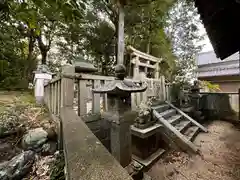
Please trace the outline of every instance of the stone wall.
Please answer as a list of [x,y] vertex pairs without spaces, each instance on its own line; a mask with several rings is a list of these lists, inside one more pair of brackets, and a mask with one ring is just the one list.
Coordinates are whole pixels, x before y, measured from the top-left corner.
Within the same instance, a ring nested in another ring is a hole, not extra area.
[[200,107],[202,111],[204,116],[208,119],[217,119],[215,118],[227,119],[227,118],[236,116],[237,112],[233,110],[232,106],[230,102],[230,95],[226,93],[204,93],[201,95],[200,102]]

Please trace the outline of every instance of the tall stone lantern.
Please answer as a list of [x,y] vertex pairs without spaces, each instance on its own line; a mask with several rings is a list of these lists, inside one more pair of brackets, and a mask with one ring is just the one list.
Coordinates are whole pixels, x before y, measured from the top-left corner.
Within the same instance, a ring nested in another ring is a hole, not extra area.
[[111,122],[111,152],[115,158],[119,161],[122,166],[124,167],[128,166],[131,162],[132,153],[131,150],[131,136],[130,121],[125,117],[126,112],[131,111],[131,93],[144,92],[147,88],[146,84],[136,83],[132,81],[124,79],[126,73],[126,69],[124,65],[124,6],[127,2],[127,0],[115,0],[118,8],[119,21],[118,28],[118,53],[117,60],[118,64],[115,68],[115,72],[116,80],[109,82],[98,88],[93,89],[93,93],[107,93],[108,112],[101,114],[103,118]]
[[131,132],[130,128],[131,122],[126,116],[126,112],[131,111],[131,105],[130,103],[131,93],[144,92],[148,87],[144,84],[133,82],[132,80],[128,80],[124,79],[126,73],[126,69],[123,64],[118,64],[115,68],[116,79],[108,83],[93,90],[94,93],[107,93],[108,112],[103,113],[102,117],[107,120],[111,122],[111,151],[113,155],[120,163],[124,167],[130,164],[132,155],[131,148]]

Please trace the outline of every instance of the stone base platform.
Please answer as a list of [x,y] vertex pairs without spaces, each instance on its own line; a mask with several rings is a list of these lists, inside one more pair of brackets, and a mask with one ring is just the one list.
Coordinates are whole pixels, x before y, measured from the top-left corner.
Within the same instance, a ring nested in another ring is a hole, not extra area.
[[139,158],[138,156],[134,155],[132,157],[133,159],[146,167],[147,167],[154,163],[155,162],[164,154],[165,150],[163,149],[158,149],[157,151],[147,158],[145,159]]
[[163,125],[156,123],[150,127],[143,129],[136,128],[133,124],[131,127],[132,139],[132,158],[141,164],[145,166],[149,166],[151,164],[161,156],[161,155],[166,151],[160,147],[162,147],[164,143],[159,132]]

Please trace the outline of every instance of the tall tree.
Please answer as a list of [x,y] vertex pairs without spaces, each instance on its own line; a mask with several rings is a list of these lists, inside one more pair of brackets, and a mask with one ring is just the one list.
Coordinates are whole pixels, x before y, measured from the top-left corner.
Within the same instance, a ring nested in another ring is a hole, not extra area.
[[195,67],[195,58],[197,54],[201,49],[202,47],[199,42],[203,38],[200,34],[199,30],[199,26],[200,20],[197,12],[192,1],[178,0],[169,12],[166,27],[166,32],[172,43],[173,48],[173,52],[177,57],[176,63],[176,67],[174,71],[174,76],[183,80],[189,80],[193,75]]

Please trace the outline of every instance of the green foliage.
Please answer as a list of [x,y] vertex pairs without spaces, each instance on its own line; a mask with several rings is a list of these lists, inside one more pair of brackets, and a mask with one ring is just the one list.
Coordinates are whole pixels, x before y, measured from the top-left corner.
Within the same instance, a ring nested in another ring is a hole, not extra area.
[[205,88],[203,89],[207,88],[206,89],[210,91],[208,92],[217,92],[221,91],[219,85],[218,84],[214,84],[208,81],[200,81],[201,88]]
[[177,0],[176,2],[168,14],[168,18],[166,22],[166,32],[172,43],[173,53],[177,56],[176,65],[172,74],[172,80],[183,81],[190,81],[193,77],[193,73],[195,69],[195,58],[197,54],[201,49],[203,47],[199,43],[203,38],[199,31],[199,26],[200,20],[196,10],[194,6],[194,2],[185,0]]
[[58,26],[68,23],[78,23],[83,17],[85,6],[83,1],[76,2],[71,0],[67,1],[58,1],[46,0],[42,1],[38,0],[20,1],[9,0],[4,2],[4,6],[0,10],[1,23],[0,26],[1,29],[0,34],[0,71],[1,69],[0,84],[1,88],[7,87],[11,89],[20,88],[28,88],[28,82],[32,81],[33,74],[32,73],[36,68],[36,59],[37,55],[41,54],[43,64],[47,63],[47,56],[53,40],[57,33]]
[[[118,9],[115,1],[101,0],[80,0],[76,1],[72,0],[60,0],[56,1],[52,0],[35,0],[21,1],[9,0],[4,2],[0,10],[1,23],[0,40],[0,51],[1,69],[0,86],[7,86],[11,84],[16,84],[22,80],[32,81],[32,72],[35,68],[36,64],[36,57],[41,55],[41,60],[43,64],[48,64],[53,72],[58,72],[63,61],[66,62],[75,56],[82,55],[88,60],[98,67],[100,73],[104,75],[110,75],[113,71],[113,66],[116,62],[117,52],[118,18]],[[193,58],[199,48],[194,44],[198,38],[198,30],[195,18],[196,14],[191,3],[186,3],[182,0],[157,0],[153,1],[147,0],[138,0],[134,1],[129,1],[125,8],[125,45],[131,45],[142,51],[163,59],[160,65],[161,73],[167,76],[167,79],[171,81],[177,76],[185,77],[186,73],[183,69],[193,69]],[[126,58],[126,66],[130,60]]]

